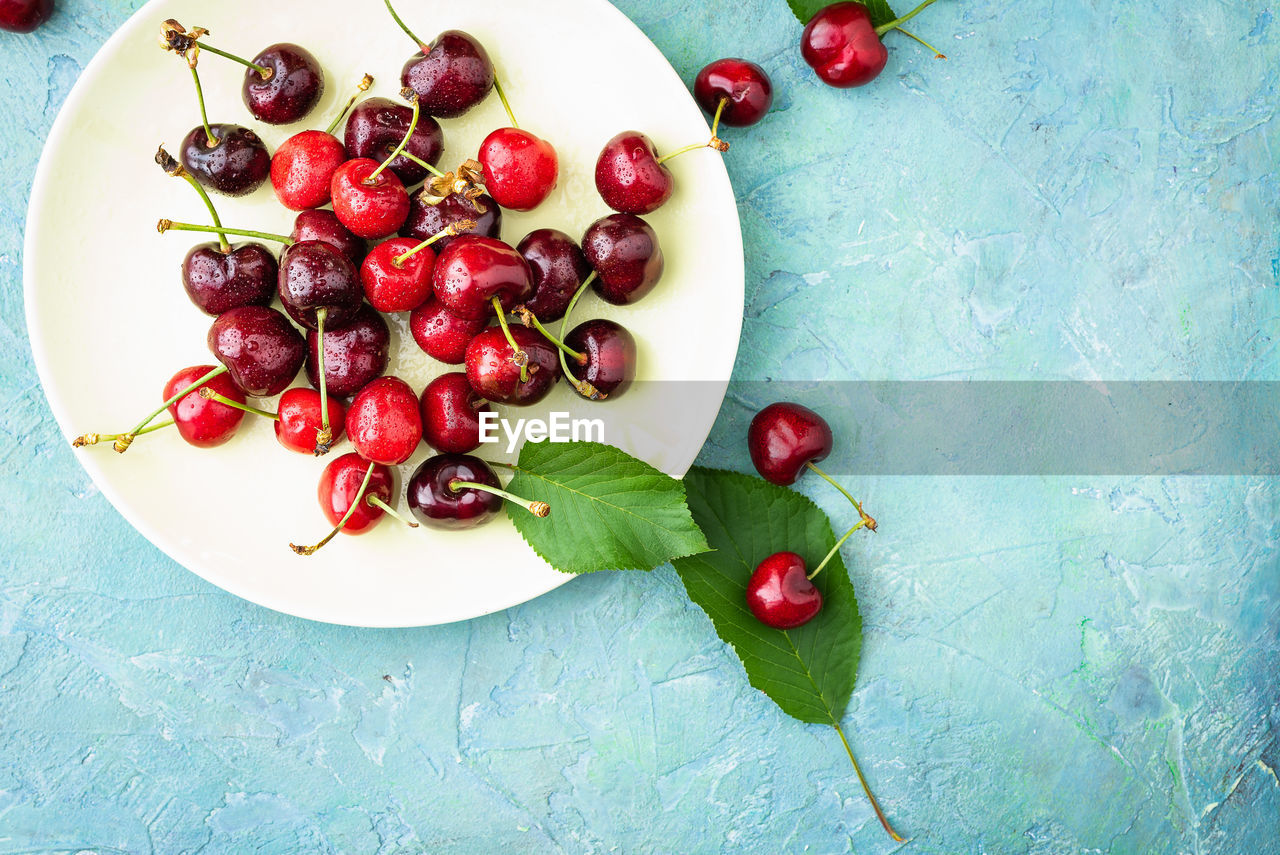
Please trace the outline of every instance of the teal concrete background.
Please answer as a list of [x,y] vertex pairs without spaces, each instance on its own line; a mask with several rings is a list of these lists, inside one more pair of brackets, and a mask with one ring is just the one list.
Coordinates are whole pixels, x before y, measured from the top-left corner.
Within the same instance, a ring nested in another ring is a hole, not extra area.
[[[831,731],[790,721],[753,689],[671,571],[587,577],[521,607],[458,626],[369,632],[307,623],[237,601],[173,564],[133,531],[95,490],[56,431],[31,365],[21,311],[21,237],[30,178],[46,132],[69,88],[102,41],[140,2],[66,2],[36,37],[0,37],[0,601],[0,852],[891,852]],[[747,254],[747,307],[737,379],[1280,379],[1276,337],[1280,316],[1280,25],[1275,4],[941,0],[914,27],[951,56],[943,63],[893,34],[889,69],[872,87],[839,92],[818,84],[798,57],[799,27],[781,0],[619,1],[689,81],[706,60],[736,54],[762,61],[777,84],[776,111],[757,128],[733,133],[728,163],[740,203]],[[886,809],[920,853],[1272,853],[1280,851],[1280,488],[1274,478],[856,478],[881,532],[846,548],[868,634],[857,691],[844,724]],[[747,469],[741,434],[759,387],[729,399],[701,462]],[[800,486],[835,515],[845,513],[837,493],[812,479]]]

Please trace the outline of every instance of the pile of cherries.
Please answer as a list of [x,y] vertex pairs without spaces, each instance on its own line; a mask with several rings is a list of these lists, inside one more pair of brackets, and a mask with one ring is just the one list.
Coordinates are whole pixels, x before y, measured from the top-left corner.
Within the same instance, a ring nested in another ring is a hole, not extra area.
[[[771,84],[760,66],[737,59],[717,60],[697,75],[695,98],[715,119],[711,138],[660,157],[647,135],[629,130],[608,141],[595,164],[595,181],[601,198],[614,212],[591,223],[579,242],[561,230],[540,227],[513,246],[499,239],[503,210],[530,211],[542,204],[557,185],[560,164],[554,146],[518,125],[485,48],[470,34],[450,29],[428,44],[415,37],[387,1],[387,10],[419,48],[401,68],[402,101],[360,97],[373,82],[368,76],[327,129],[296,132],[271,154],[258,134],[244,125],[209,122],[197,67],[204,53],[243,64],[242,101],[255,120],[275,125],[298,122],[310,114],[322,97],[326,77],[317,59],[299,44],[273,44],[247,60],[209,43],[207,30],[165,21],[160,46],[185,60],[195,85],[202,120],[183,139],[177,159],[160,147],[155,160],[167,174],[185,180],[205,201],[210,225],[159,220],[158,231],[206,232],[218,239],[192,247],[182,263],[182,284],[194,305],[213,319],[206,341],[218,363],[183,368],[164,385],[164,403],[128,432],[79,437],[77,447],[109,440],[122,453],[139,437],[172,424],[187,443],[207,449],[230,440],[248,413],[273,419],[279,444],[292,451],[323,456],[346,434],[354,450],[333,459],[320,476],[319,501],[334,530],[316,545],[292,547],[309,555],[337,534],[367,532],[388,512],[410,525],[463,529],[489,520],[507,499],[542,517],[551,509],[506,493],[490,464],[470,454],[481,445],[481,415],[493,404],[523,406],[541,402],[562,376],[581,397],[598,401],[623,395],[636,375],[636,340],[623,325],[599,317],[569,328],[569,317],[588,286],[606,303],[628,306],[653,291],[665,267],[657,233],[641,216],[659,209],[675,190],[667,160],[698,148],[728,149],[715,134],[720,124],[740,126],[760,121],[772,104]],[[490,132],[476,154],[449,172],[438,168],[445,147],[441,121],[460,117],[493,92],[501,99],[511,125]],[[242,197],[269,182],[281,204],[297,214],[289,235],[225,227],[208,193]],[[462,368],[437,377],[419,394],[400,378],[387,376],[390,336],[384,313],[409,312],[409,329],[422,351],[440,362]],[[405,491],[413,522],[395,513],[394,467],[408,461],[423,440],[437,452],[414,471]],[[247,402],[280,395],[274,412]],[[291,387],[303,367],[310,387]],[[266,244],[283,244],[278,258]],[[560,320],[558,335],[545,326]]]

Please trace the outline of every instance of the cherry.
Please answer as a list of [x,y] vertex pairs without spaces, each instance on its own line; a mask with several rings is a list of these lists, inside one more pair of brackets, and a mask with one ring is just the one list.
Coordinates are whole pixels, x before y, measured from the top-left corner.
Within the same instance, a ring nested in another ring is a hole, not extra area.
[[345,410],[340,401],[330,397],[327,402],[327,418],[321,413],[322,399],[317,391],[303,387],[295,387],[287,390],[280,396],[277,412],[273,413],[239,402],[233,401],[209,388],[199,389],[200,397],[217,401],[245,412],[272,419],[277,440],[285,449],[306,454],[321,454],[316,438],[326,429],[325,424],[333,424],[337,430],[331,432],[331,442],[340,438],[344,432]]
[[316,209],[301,212],[297,215],[291,237],[292,242],[317,241],[327,243],[339,249],[354,265],[359,266],[366,255],[367,246],[364,240],[356,236],[339,221],[333,211],[326,209]]
[[54,0],[0,0],[0,28],[15,33],[29,33],[35,30],[52,15],[54,8]]
[[485,187],[502,208],[519,211],[529,211],[539,206],[549,195],[556,185],[558,177],[558,159],[554,147],[547,141],[519,127],[501,86],[495,79],[495,86],[512,126],[493,130],[481,144],[477,157],[483,168]]
[[188,444],[201,448],[217,447],[230,440],[243,420],[244,413],[234,408],[202,397],[200,392],[207,388],[241,404],[245,403],[245,395],[225,373],[216,376],[192,390],[192,386],[216,368],[212,364],[186,368],[178,372],[165,384],[163,393],[164,399],[170,399],[184,390],[188,390],[177,400],[166,407],[180,434]]
[[493,316],[495,299],[506,312],[528,299],[533,294],[533,280],[528,264],[514,248],[496,239],[464,234],[440,252],[433,275],[433,288],[436,298],[446,310],[461,318],[476,320]]
[[450,372],[438,376],[426,386],[420,397],[424,439],[427,444],[441,452],[463,454],[473,451],[481,445],[481,428],[479,413],[491,411],[484,399],[473,390],[464,372]]
[[615,398],[624,393],[630,385],[636,374],[637,344],[631,333],[620,325],[610,320],[598,319],[585,322],[574,328],[564,340],[566,346],[580,355],[580,359],[570,358],[562,365],[576,391],[591,399]]
[[473,338],[488,325],[488,319],[463,319],[452,314],[434,298],[430,298],[410,314],[410,331],[416,343],[428,355],[441,362],[449,364],[460,364],[464,362],[467,347]]
[[[251,114],[260,121],[275,125],[288,124],[298,121],[307,115],[319,101],[324,91],[324,75],[320,64],[310,52],[296,44],[280,43],[267,47],[252,59],[251,67],[246,69],[242,90],[242,97]],[[208,51],[209,45],[201,45]]]
[[277,395],[290,385],[302,364],[305,356],[305,342],[286,317],[272,308],[260,306],[246,306],[232,309],[218,316],[208,332],[208,347],[229,372],[236,385],[250,396],[267,397]]
[[390,333],[386,322],[378,312],[366,304],[357,311],[355,319],[341,329],[326,329],[322,337],[315,331],[308,331],[307,339],[306,374],[311,385],[318,388],[320,384],[320,344],[323,339],[325,385],[329,396],[351,397],[386,371],[389,359]]
[[[543,400],[560,376],[556,346],[538,331],[520,325],[507,329],[492,327],[482,331],[468,344],[465,361],[467,377],[473,389],[485,398],[496,403],[515,405],[531,405]],[[518,353],[525,354],[525,365],[519,365]]]
[[525,236],[516,247],[518,253],[524,258],[532,273],[534,288],[533,296],[524,302],[524,306],[542,321],[549,322],[562,318],[574,294],[591,273],[591,267],[578,244],[569,235],[554,229],[538,229]]
[[409,215],[400,230],[402,236],[424,240],[442,231],[456,222],[465,221],[475,223],[471,228],[459,232],[457,236],[445,236],[436,245],[436,252],[441,253],[453,242],[463,235],[472,234],[493,238],[499,238],[502,218],[501,210],[491,196],[481,194],[474,199],[453,192],[443,198],[430,196],[425,190],[412,196]]
[[407,501],[413,516],[423,524],[440,529],[457,530],[475,527],[493,518],[503,506],[503,498],[512,501],[539,517],[546,517],[551,511],[545,502],[531,502],[515,496],[502,489],[491,467],[483,460],[467,454],[441,454],[424,460],[411,476],[407,489]]
[[384,514],[388,514],[415,528],[418,524],[406,521],[389,504],[394,493],[394,473],[384,465],[363,460],[358,454],[349,453],[332,460],[322,473],[318,491],[318,497],[323,513],[335,528],[314,546],[301,546],[291,543],[290,548],[299,555],[312,555],[340,532],[356,535],[365,533],[378,523]]
[[395,233],[405,222],[409,209],[409,198],[403,184],[393,171],[385,170],[375,161],[365,158],[357,158],[346,162],[335,171],[331,185],[333,209],[340,222],[358,236],[369,239],[379,239]]
[[[418,164],[415,159],[436,166],[443,151],[443,134],[438,123],[431,116],[421,116],[410,134],[409,129],[412,123],[412,108],[385,98],[375,97],[366,100],[357,105],[348,118],[344,136],[345,149],[349,156],[355,158],[369,158],[380,161],[392,158],[389,167],[405,185],[415,184],[425,179],[429,173],[428,169]],[[401,140],[405,138],[407,133],[409,137],[403,153],[392,156]]]
[[[270,176],[278,200],[287,208],[298,212],[330,203],[332,175],[347,158],[347,151],[333,133],[359,94],[353,96],[326,131],[306,130],[294,135],[281,144],[272,158]],[[373,81],[371,76],[365,75],[358,87],[359,91],[366,91]]]
[[278,295],[285,310],[294,321],[310,330],[323,330],[324,323],[339,329],[354,319],[364,297],[358,270],[340,250],[330,244],[319,241],[306,241],[290,245],[281,257],[278,281]]
[[888,54],[866,6],[857,2],[837,2],[818,11],[804,28],[801,40],[801,53],[804,61],[814,69],[821,80],[834,87],[846,88],[864,85],[877,77],[886,65]]
[[598,158],[595,170],[595,180],[598,191],[607,205],[617,211],[634,214],[645,214],[656,210],[671,197],[674,187],[674,179],[668,168],[659,160],[653,141],[643,133],[636,131],[627,131],[618,134],[607,142]]
[[422,439],[423,429],[418,398],[406,381],[389,376],[375,379],[358,392],[347,411],[346,427],[348,435],[357,452],[367,460],[388,465],[398,465],[410,457]]
[[432,295],[432,278],[437,258],[430,245],[446,234],[456,233],[465,222],[453,225],[440,234],[421,242],[406,238],[393,238],[378,245],[363,262],[360,274],[369,303],[377,310],[383,312],[410,311],[420,306]]
[[430,44],[426,44],[413,33],[399,17],[389,0],[385,0],[387,10],[397,24],[420,48],[402,67],[401,85],[417,92],[423,108],[429,115],[441,118],[455,118],[462,115],[485,98],[495,82],[493,66],[485,50],[475,38],[464,32],[453,30],[442,32]]
[[617,305],[634,303],[651,291],[661,277],[664,267],[664,259],[655,231],[643,220],[631,214],[614,214],[601,218],[590,225],[584,235],[582,245],[585,256],[598,275],[593,287],[602,299]]
[[182,143],[180,153],[182,164],[205,187],[230,196],[242,196],[255,190],[265,182],[269,174],[271,159],[264,143],[254,132],[242,126],[231,124],[199,125],[188,133]]
[[746,597],[748,606],[757,619],[768,626],[778,629],[791,629],[803,625],[817,615],[823,604],[823,596],[806,575],[806,566],[802,557],[794,552],[780,552],[768,556],[758,564],[747,584]]
[[739,58],[725,58],[714,61],[703,68],[695,78],[694,89],[695,99],[704,111],[713,115],[719,113],[720,122],[726,125],[740,127],[752,125],[760,121],[770,109],[773,99],[771,80],[762,67],[755,63]]

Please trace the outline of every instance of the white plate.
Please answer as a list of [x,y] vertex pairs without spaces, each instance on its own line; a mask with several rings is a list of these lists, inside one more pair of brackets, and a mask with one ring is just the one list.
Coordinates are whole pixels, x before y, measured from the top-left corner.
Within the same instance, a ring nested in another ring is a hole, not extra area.
[[[52,130],[34,180],[25,243],[26,315],[37,369],[64,436],[125,430],[159,401],[163,383],[183,366],[214,362],[204,343],[209,320],[186,299],[178,275],[182,255],[203,236],[155,232],[158,217],[207,222],[201,203],[185,183],[165,176],[151,160],[161,141],[173,151],[198,118],[191,79],[180,60],[157,47],[158,26],[166,17],[211,30],[210,43],[246,56],[277,40],[304,44],[326,69],[326,92],[315,113],[298,126],[272,127],[253,121],[240,100],[241,69],[206,52],[200,65],[211,120],[245,124],[260,132],[271,149],[302,128],[327,124],[366,70],[378,79],[371,94],[395,97],[401,65],[414,49],[378,3],[368,0],[363,20],[352,26],[350,2],[313,0],[273,3],[152,0],[109,40],[77,82]],[[527,601],[568,580],[536,557],[504,518],[463,534],[409,530],[385,519],[371,535],[339,538],[311,559],[294,556],[287,543],[314,541],[327,529],[314,495],[323,463],[279,448],[265,419],[248,418],[235,440],[215,450],[195,450],[168,430],[143,437],[123,456],[104,445],[76,452],[95,483],[131,524],[176,561],[229,592],[275,610],[316,620],[360,626],[428,625],[471,618]],[[503,237],[513,243],[536,226],[558,227],[576,236],[607,210],[594,191],[592,165],[603,142],[621,129],[642,128],[666,151],[710,135],[705,118],[666,59],[634,25],[604,0],[454,3],[446,16],[404,0],[399,11],[422,38],[455,27],[476,35],[491,53],[521,125],[551,140],[561,156],[561,185],[535,213],[505,215]],[[607,419],[608,440],[678,477],[688,469],[714,422],[736,355],[743,295],[742,247],[734,196],[721,158],[708,150],[672,160],[678,190],[671,201],[648,219],[659,234],[668,266],[659,287],[635,307],[611,308],[589,294],[574,318],[613,317],[627,324],[640,342],[640,379],[665,381],[636,388],[615,403],[581,403],[564,384],[528,416],[560,409]],[[245,199],[214,198],[226,225],[288,233],[293,216],[276,203],[269,184]],[[445,165],[473,156],[487,131],[507,124],[496,96],[460,119],[445,122]],[[419,352],[399,317],[394,327],[390,370],[419,389],[445,368]],[[674,420],[667,382],[702,380]],[[400,474],[404,477],[430,452],[423,446]]]

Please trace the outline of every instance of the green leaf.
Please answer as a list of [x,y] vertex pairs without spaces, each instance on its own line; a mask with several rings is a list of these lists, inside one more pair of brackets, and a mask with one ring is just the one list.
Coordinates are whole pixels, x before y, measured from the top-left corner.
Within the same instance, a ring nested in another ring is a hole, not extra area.
[[825,606],[813,620],[794,630],[775,630],[757,621],[745,602],[746,585],[757,564],[771,553],[791,550],[803,556],[809,568],[817,566],[836,540],[827,516],[806,496],[744,474],[695,467],[685,477],[689,506],[713,551],[677,560],[673,563],[691,599],[709,615],[719,636],[731,646],[744,665],[750,684],[765,693],[788,715],[805,722],[839,726],[854,687],[862,640],[861,624],[854,589],[838,553],[813,581],[823,594]]
[[549,503],[551,515],[540,519],[508,503],[508,514],[518,531],[537,554],[558,570],[572,574],[614,569],[652,569],[671,560],[707,550],[705,538],[690,514],[683,483],[614,447],[593,442],[554,443],[525,442],[507,491],[529,500]]
[[[790,8],[802,24],[806,24],[816,13],[830,4],[831,0],[787,0]],[[868,9],[873,26],[877,27],[894,20],[898,17],[893,10],[885,0],[861,0]]]

